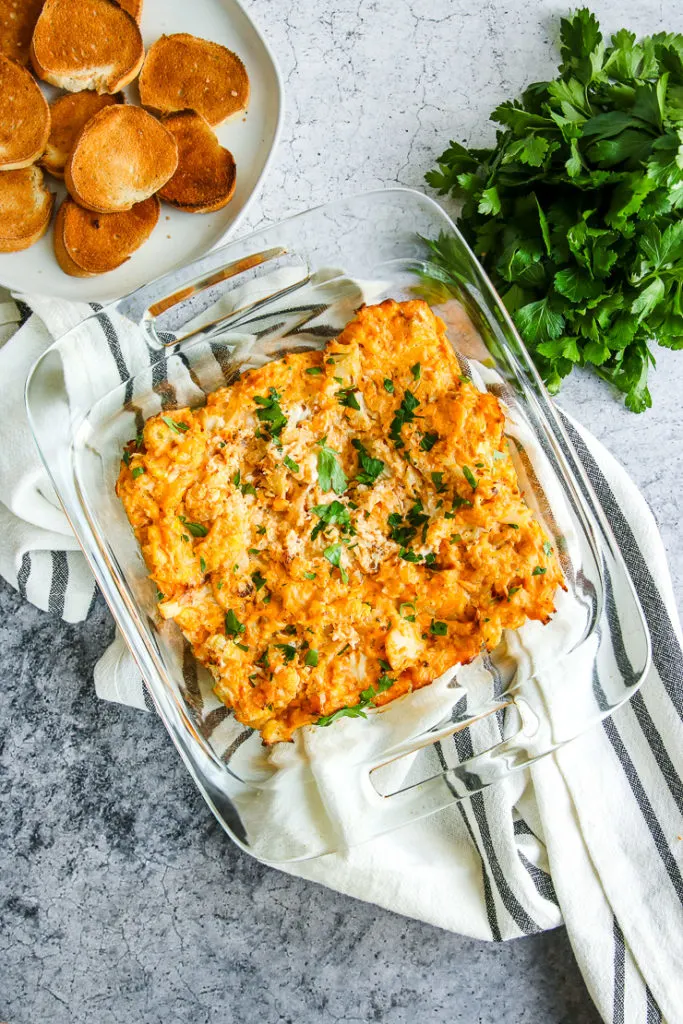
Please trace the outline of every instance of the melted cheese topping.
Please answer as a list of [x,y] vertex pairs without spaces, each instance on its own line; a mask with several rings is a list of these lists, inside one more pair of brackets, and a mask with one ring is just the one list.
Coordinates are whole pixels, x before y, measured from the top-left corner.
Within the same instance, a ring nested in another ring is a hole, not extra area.
[[291,738],[293,730],[343,709],[380,705],[431,682],[446,670],[498,645],[503,628],[517,628],[528,618],[548,622],[562,574],[548,538],[522,497],[504,436],[504,416],[498,400],[462,377],[443,324],[423,301],[389,302],[365,308],[325,350],[293,354],[242,375],[236,383],[209,396],[205,407],[155,416],[145,423],[142,444],[129,444],[116,486],[160,595],[159,612],[177,623],[215,679],[215,692],[243,724],[260,730],[266,744]]

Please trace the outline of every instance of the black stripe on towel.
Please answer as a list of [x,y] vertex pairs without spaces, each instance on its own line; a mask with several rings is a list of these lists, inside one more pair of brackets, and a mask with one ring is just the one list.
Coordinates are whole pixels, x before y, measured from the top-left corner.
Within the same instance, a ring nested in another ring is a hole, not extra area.
[[613,1024],[624,1024],[625,990],[625,949],[623,935],[617,920],[613,918],[614,955],[613,962],[614,977],[613,984]]
[[[97,314],[96,318],[101,327],[117,369],[121,382],[125,384],[125,402],[127,403],[131,401],[133,393],[133,381],[131,377],[122,353],[117,333],[109,317],[106,315],[96,310]],[[91,304],[93,308],[98,304]]]
[[683,781],[680,777],[672,761],[659,732],[647,709],[641,689],[631,699],[630,705],[657,763],[669,790],[681,814],[683,814]]
[[33,312],[30,306],[18,299],[15,299],[15,303],[19,314],[19,329],[25,325],[30,318]]
[[69,580],[69,574],[67,558],[65,551],[51,551],[52,563],[52,575],[48,603],[48,611],[62,618],[64,612],[66,593]]
[[[457,798],[446,775],[446,784],[456,799],[456,805],[460,813],[473,845],[479,856],[482,870],[482,883],[484,895],[484,901],[489,925],[493,941],[502,942],[502,936],[497,918],[497,913],[491,885],[485,863],[478,845],[476,837],[470,823],[462,801]],[[439,760],[444,771],[448,771],[448,765],[444,756],[441,742],[436,742],[435,747]],[[467,700],[464,696],[456,705],[454,712],[461,703]]]
[[518,854],[521,863],[529,875],[531,880],[540,896],[559,907],[559,903],[551,877],[548,873],[530,861],[521,850],[517,850]]
[[631,529],[601,470],[580,436],[570,422],[564,419],[564,423],[614,533],[631,578],[636,588],[652,639],[653,661],[664,686],[679,716],[683,721],[683,689],[680,685],[680,667],[683,660],[683,655],[665,605],[661,598],[648,566],[636,542]]
[[[533,934],[542,930],[538,924],[531,918],[512,892],[501,868],[495,850],[486,813],[484,797],[481,792],[475,794],[469,799],[479,830],[484,850],[491,874],[496,885],[500,899],[511,918],[524,933]],[[471,733],[469,728],[455,732],[453,739],[460,762],[468,760],[474,756]],[[454,713],[467,698],[463,696],[454,709]],[[483,862],[484,858],[481,848],[476,844]]]
[[646,985],[646,1024],[661,1024],[662,1020],[662,1014],[660,1009],[654,998],[650,989]]
[[603,723],[603,728],[621,764],[633,794],[639,806],[649,830],[655,846],[669,877],[673,887],[679,899],[683,905],[683,878],[680,870],[668,846],[661,826],[656,816],[635,768],[612,718],[608,718]]
[[17,588],[21,596],[25,599],[27,598],[26,587],[30,574],[32,566],[30,552],[24,552],[21,563],[17,576]]

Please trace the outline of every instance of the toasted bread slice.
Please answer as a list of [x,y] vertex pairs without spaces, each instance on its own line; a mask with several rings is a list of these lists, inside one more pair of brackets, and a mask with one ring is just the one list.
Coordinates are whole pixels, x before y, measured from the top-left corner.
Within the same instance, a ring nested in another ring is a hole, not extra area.
[[0,0],[0,53],[23,65],[27,65],[29,60],[30,45],[35,25],[43,5],[44,0]]
[[142,16],[143,0],[117,0],[120,6],[132,16],[139,25]]
[[93,89],[100,93],[116,93],[136,77],[144,60],[144,50],[139,28],[133,17],[112,0],[46,0],[36,25],[31,44],[31,61],[38,76],[48,82],[71,92]]
[[249,79],[241,59],[226,47],[185,33],[161,37],[149,50],[139,80],[141,103],[162,115],[189,108],[199,113],[213,126],[245,108],[249,97]]
[[0,170],[9,170],[25,167],[35,162],[45,149],[50,129],[50,110],[39,87],[28,70],[0,54]]
[[189,213],[204,213],[213,212],[225,206],[233,197],[236,184],[236,167],[234,159],[230,151],[221,146],[208,122],[194,111],[187,110],[166,116],[162,122],[175,138],[178,149],[178,166],[174,174],[159,192],[160,197],[177,208]]
[[89,120],[79,134],[65,166],[65,181],[68,191],[81,206],[96,212],[109,213],[125,211],[158,191],[171,177],[177,166],[177,147],[173,135],[155,118],[142,108],[128,105],[108,106]]
[[80,277],[89,277],[108,272],[122,265],[150,236],[159,218],[160,204],[156,196],[152,196],[124,213],[100,214],[84,210],[68,197],[63,201],[56,218],[54,234],[55,253],[60,266],[68,275]]
[[112,95],[101,95],[90,90],[74,94],[69,93],[60,96],[50,105],[51,121],[50,133],[45,151],[40,161],[41,166],[55,177],[62,179],[64,175],[64,167],[78,135],[87,122],[104,107],[126,102],[123,93]]
[[15,252],[28,248],[44,234],[49,224],[55,197],[45,188],[42,170],[35,166],[0,173],[0,252]]

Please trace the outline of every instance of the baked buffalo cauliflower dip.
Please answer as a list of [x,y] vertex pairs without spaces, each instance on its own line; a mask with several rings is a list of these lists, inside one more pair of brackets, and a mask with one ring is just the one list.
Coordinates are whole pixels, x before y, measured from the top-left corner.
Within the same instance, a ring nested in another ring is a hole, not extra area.
[[504,434],[504,415],[498,400],[463,377],[442,323],[424,301],[387,302],[362,308],[338,337],[321,350],[293,354],[243,374],[234,384],[209,395],[205,407],[154,415],[124,453],[117,488],[158,593],[160,615],[175,621],[215,680],[215,692],[243,724],[260,731],[265,744],[291,739],[293,731],[306,724],[326,725],[343,715],[355,716],[428,684],[448,669],[498,645],[503,628],[519,628],[528,618],[548,622],[562,575],[551,542],[522,497]]

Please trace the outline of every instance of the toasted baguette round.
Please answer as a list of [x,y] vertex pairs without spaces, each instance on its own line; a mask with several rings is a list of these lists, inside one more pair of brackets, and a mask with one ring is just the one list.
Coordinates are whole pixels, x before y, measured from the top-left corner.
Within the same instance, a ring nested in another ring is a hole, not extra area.
[[139,25],[142,16],[143,0],[117,0],[120,6],[132,16]]
[[170,113],[185,109],[192,109],[199,113],[213,126],[245,108],[249,97],[249,79],[245,68],[239,57],[224,46],[183,33],[160,37],[149,50],[139,80],[140,97],[143,105],[163,114]]
[[139,28],[134,18],[112,0],[46,0],[35,28],[31,44],[31,61],[38,76],[48,82],[71,92],[93,89],[100,93],[116,93],[136,77],[144,60],[144,50]]
[[236,184],[236,167],[234,159],[230,151],[221,146],[208,122],[200,115],[190,109],[164,117],[162,122],[175,138],[178,149],[178,166],[174,174],[159,192],[160,197],[180,210],[192,213],[204,213],[213,212],[225,206],[233,197]]
[[0,172],[0,252],[16,252],[27,248],[36,242],[46,231],[49,224],[55,197],[45,188],[42,171],[38,167],[33,166],[16,170]]
[[68,197],[63,202],[56,217],[54,233],[54,249],[60,267],[68,274],[79,277],[89,277],[108,272],[122,265],[150,236],[159,218],[160,204],[156,196],[152,196],[124,213],[100,214],[84,210]]
[[108,106],[89,120],[79,134],[65,166],[65,183],[72,197],[82,206],[95,212],[110,213],[128,210],[135,204],[141,202],[159,190],[173,174],[177,166],[177,147],[173,135],[155,118],[142,108],[128,105]]
[[61,180],[64,176],[64,168],[77,136],[88,121],[104,107],[126,102],[123,93],[113,95],[101,95],[92,91],[84,91],[76,94],[68,93],[60,96],[50,105],[51,123],[50,132],[45,151],[39,162],[44,169]]
[[28,64],[31,40],[36,23],[43,5],[44,0],[0,0],[0,53],[24,65]]
[[44,151],[50,130],[50,110],[39,87],[28,70],[0,54],[0,170],[20,169],[34,163]]

